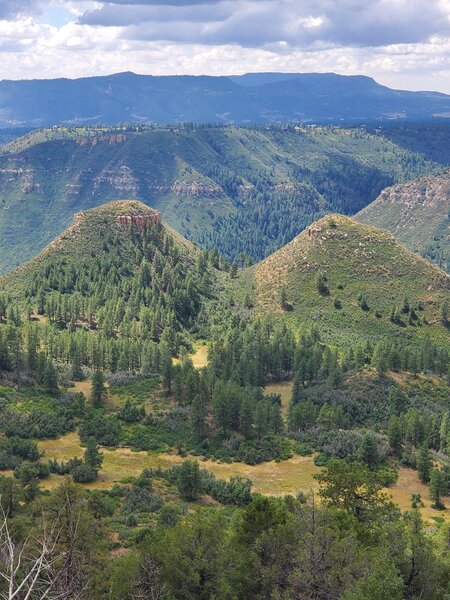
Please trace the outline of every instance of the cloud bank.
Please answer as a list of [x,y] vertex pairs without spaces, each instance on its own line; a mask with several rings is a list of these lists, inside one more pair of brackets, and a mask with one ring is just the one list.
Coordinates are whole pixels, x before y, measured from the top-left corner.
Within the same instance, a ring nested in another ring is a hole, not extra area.
[[[107,1],[35,0],[0,0],[0,78],[15,78],[93,75],[123,70],[159,74],[233,74],[256,70],[303,71],[334,71],[346,74],[367,74],[388,85],[410,89],[433,89],[450,93],[450,0],[164,0],[111,0]],[[55,11],[68,13],[62,26],[55,18]]]

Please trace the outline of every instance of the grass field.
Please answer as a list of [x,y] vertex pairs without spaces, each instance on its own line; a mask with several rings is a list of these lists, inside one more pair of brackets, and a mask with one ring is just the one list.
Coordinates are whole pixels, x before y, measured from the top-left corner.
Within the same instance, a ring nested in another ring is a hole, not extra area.
[[[241,475],[250,478],[253,483],[253,490],[264,495],[281,496],[288,494],[296,495],[300,491],[307,493],[318,490],[318,483],[313,477],[320,469],[313,463],[313,457],[295,456],[288,460],[278,462],[273,461],[253,466],[240,463],[221,463],[209,460],[200,460],[200,466],[214,473],[219,479],[228,479],[234,475]],[[108,489],[113,485],[130,476],[137,476],[146,468],[167,468],[182,463],[186,458],[175,454],[138,452],[134,452],[126,448],[112,450],[103,449],[104,463],[97,481],[87,485],[87,488]],[[425,505],[421,512],[426,519],[438,517],[450,518],[450,511],[436,511],[431,508],[427,487],[419,481],[416,470],[401,467],[397,484],[385,491],[402,510],[411,509],[411,494],[420,493]],[[74,456],[81,456],[83,453],[77,433],[70,433],[56,440],[39,441],[39,449],[45,453],[44,459],[55,458],[59,460],[66,460]],[[62,481],[59,475],[52,475],[41,482],[43,489],[53,489]],[[449,506],[450,497],[443,501]]]

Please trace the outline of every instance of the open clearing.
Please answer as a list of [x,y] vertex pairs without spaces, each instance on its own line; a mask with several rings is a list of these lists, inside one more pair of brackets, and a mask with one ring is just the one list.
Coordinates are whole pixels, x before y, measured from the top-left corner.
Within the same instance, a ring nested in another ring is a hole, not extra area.
[[[192,361],[194,367],[198,369],[202,368],[207,366],[208,354],[208,346],[204,343],[197,343],[194,347],[194,352],[188,356]],[[173,358],[173,364],[180,364],[180,358]]]
[[292,388],[293,384],[292,381],[288,381],[284,382],[272,383],[265,386],[265,393],[270,394],[277,394],[281,396],[281,403],[283,416],[287,417],[290,402],[292,395]]
[[[273,461],[253,466],[240,463],[231,464],[199,459],[200,466],[212,472],[220,479],[228,479],[234,475],[241,475],[252,479],[254,491],[265,495],[280,496],[287,494],[295,495],[300,491],[307,493],[318,490],[318,484],[313,475],[320,470],[313,462],[313,457],[294,456],[293,458],[279,462]],[[166,453],[134,452],[127,448],[120,448],[116,450],[101,449],[104,454],[104,463],[97,481],[86,486],[90,488],[108,489],[125,478],[138,475],[146,468],[167,468],[182,463],[187,457]],[[450,518],[450,510],[440,512],[432,509],[428,496],[427,486],[420,482],[416,471],[406,468],[400,468],[398,481],[394,487],[384,490],[403,511],[411,508],[411,494],[420,493],[425,505],[422,512],[425,518],[440,517]],[[40,450],[46,453],[44,459],[54,458],[60,461],[76,456],[82,456],[83,452],[77,433],[73,432],[58,439],[38,442]],[[45,489],[53,489],[61,482],[61,476],[52,474],[48,479],[43,480],[41,485]],[[443,501],[450,507],[450,497]]]

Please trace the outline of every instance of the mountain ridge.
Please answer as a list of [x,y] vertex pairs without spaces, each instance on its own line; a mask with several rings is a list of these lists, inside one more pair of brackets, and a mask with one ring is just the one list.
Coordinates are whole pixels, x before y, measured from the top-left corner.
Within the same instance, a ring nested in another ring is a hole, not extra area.
[[387,188],[370,204],[359,212],[355,218],[363,222],[391,231],[398,240],[412,250],[431,260],[446,271],[450,270],[450,170],[437,174],[429,175]]
[[0,128],[15,125],[39,127],[61,124],[111,124],[121,122],[163,124],[181,122],[264,123],[298,121],[308,123],[333,123],[384,122],[394,120],[435,120],[450,115],[450,96],[439,92],[414,92],[391,89],[366,76],[346,76],[333,73],[256,73],[239,76],[173,75],[162,76],[144,75],[125,72],[109,75],[76,79],[0,80]]
[[205,248],[215,248],[229,260],[234,261],[241,252],[257,261],[291,239],[303,228],[327,212],[355,213],[376,198],[385,186],[441,168],[423,155],[400,147],[392,142],[358,129],[288,126],[265,128],[211,127],[130,127],[109,128],[58,128],[35,131],[4,146],[0,152],[0,270],[10,269],[33,255],[67,226],[75,212],[96,206],[111,198],[136,198],[160,211],[165,221],[183,235]]

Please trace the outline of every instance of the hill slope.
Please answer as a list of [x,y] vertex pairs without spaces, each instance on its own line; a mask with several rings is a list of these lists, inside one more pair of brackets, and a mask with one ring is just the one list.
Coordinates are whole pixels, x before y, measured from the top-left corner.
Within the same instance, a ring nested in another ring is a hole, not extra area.
[[0,153],[0,273],[27,260],[48,243],[69,224],[74,212],[94,207],[112,198],[136,198],[158,209],[166,221],[186,237],[208,248],[214,248],[233,261],[242,251],[257,261],[285,244],[315,219],[330,211],[353,214],[375,199],[384,187],[433,170],[437,166],[419,155],[359,129],[348,130],[337,128],[299,128],[294,126],[261,130],[231,127],[102,129],[62,128],[34,132],[3,147]]
[[[13,312],[8,320],[15,321],[14,312],[18,306],[28,306],[38,320],[54,322],[59,330],[82,335],[95,329],[97,341],[129,339],[140,345],[147,340],[159,340],[167,327],[171,336],[184,329],[189,329],[199,313],[203,299],[209,290],[209,282],[205,281],[197,266],[200,253],[195,247],[162,223],[159,213],[136,201],[116,201],[86,212],[78,213],[73,224],[32,260],[0,279],[0,290]],[[171,344],[177,349],[177,341],[172,337]]]
[[376,200],[357,214],[355,218],[362,222],[386,229],[392,233],[396,239],[404,244],[412,250],[434,261],[444,270],[450,271],[450,171],[437,175],[429,175],[385,189]]
[[[423,259],[396,243],[391,234],[357,222],[350,218],[337,215],[329,215],[318,221],[281,249],[242,275],[245,288],[251,292],[256,313],[277,313],[300,325],[317,325],[326,340],[345,344],[358,340],[377,339],[383,335],[395,336],[404,335],[412,339],[430,333],[448,343],[449,331],[440,323],[439,312],[441,303],[449,297],[450,277]],[[287,302],[284,311],[281,306],[280,295],[284,287],[286,292]],[[318,281],[319,275],[324,277],[321,287]],[[407,305],[402,313],[406,298]]]
[[18,125],[40,127],[63,123],[68,124],[116,123],[120,122],[164,124],[178,122],[268,123],[292,121],[323,123],[390,121],[394,119],[430,120],[447,116],[450,111],[450,96],[433,92],[410,92],[390,89],[365,76],[343,76],[330,73],[283,74],[277,73],[249,74],[241,77],[173,76],[149,76],[130,73],[121,73],[113,75],[72,80],[66,79],[14,81],[0,81],[0,126]]

